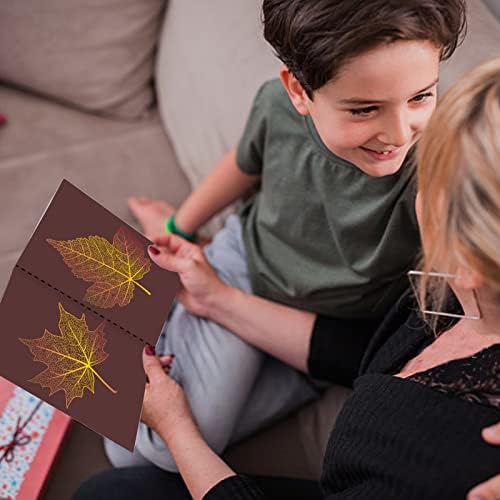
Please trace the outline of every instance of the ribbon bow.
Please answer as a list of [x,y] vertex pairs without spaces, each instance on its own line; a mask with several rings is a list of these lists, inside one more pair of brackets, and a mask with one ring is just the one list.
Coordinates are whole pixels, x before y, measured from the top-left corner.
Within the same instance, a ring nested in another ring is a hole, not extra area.
[[8,463],[12,462],[14,458],[14,453],[16,446],[24,446],[28,444],[31,440],[31,436],[27,435],[23,431],[26,426],[31,420],[36,412],[42,404],[42,401],[39,401],[36,406],[32,411],[30,415],[26,421],[20,426],[21,417],[18,418],[15,431],[9,443],[0,446],[0,452],[3,452],[0,458],[0,463],[4,460]]

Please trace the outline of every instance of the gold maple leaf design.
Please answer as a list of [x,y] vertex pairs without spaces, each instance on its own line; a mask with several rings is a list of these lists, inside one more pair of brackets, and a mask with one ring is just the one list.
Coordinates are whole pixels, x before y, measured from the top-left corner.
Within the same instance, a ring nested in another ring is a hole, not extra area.
[[83,313],[80,319],[67,312],[59,302],[59,328],[61,335],[54,335],[46,329],[42,337],[34,339],[28,339],[18,338],[21,342],[27,345],[34,357],[34,361],[39,361],[47,365],[46,369],[29,381],[50,389],[50,395],[60,390],[65,391],[66,409],[75,398],[82,398],[85,388],[94,393],[95,376],[114,394],[118,393],[98,374],[94,367],[107,359],[109,354],[104,351],[106,340],[104,334],[104,321],[93,332],[89,330]]
[[80,237],[72,240],[62,241],[47,239],[47,242],[59,252],[67,265],[75,276],[85,281],[94,283],[86,292],[84,299],[91,304],[103,308],[111,308],[116,305],[123,307],[129,304],[133,297],[135,286],[139,287],[145,294],[152,294],[138,282],[150,271],[151,262],[145,255],[143,246],[130,231],[122,227],[116,233],[111,244],[106,238],[99,236]]

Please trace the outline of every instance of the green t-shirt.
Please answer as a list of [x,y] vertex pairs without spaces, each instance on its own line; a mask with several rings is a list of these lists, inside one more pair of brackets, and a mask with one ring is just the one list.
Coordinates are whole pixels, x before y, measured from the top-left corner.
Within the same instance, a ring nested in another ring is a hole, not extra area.
[[414,208],[415,193],[411,166],[409,161],[394,175],[383,177],[371,177],[353,165],[330,152],[321,140],[310,117],[304,117],[296,111],[279,80],[272,80],[263,85],[256,96],[245,130],[237,150],[237,163],[244,173],[262,175],[261,189],[252,201],[244,207],[241,217],[249,271],[254,293],[274,301],[321,314],[343,318],[373,318],[383,315],[408,285],[406,272],[414,266],[420,243]]

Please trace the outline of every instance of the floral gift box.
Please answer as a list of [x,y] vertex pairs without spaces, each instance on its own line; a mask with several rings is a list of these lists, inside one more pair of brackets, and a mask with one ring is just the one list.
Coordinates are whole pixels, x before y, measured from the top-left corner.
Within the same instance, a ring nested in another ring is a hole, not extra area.
[[40,496],[58,452],[71,422],[71,418],[27,392],[4,379],[0,377],[0,499],[33,500]]

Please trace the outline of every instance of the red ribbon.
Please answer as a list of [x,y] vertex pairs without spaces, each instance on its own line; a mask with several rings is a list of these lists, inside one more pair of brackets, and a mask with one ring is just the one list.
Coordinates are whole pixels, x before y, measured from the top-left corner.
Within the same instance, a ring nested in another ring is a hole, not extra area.
[[27,435],[23,431],[26,426],[31,420],[36,412],[42,404],[42,401],[39,401],[36,406],[32,411],[30,415],[26,421],[20,426],[21,417],[18,418],[15,431],[9,443],[0,446],[0,452],[4,451],[0,457],[0,463],[4,460],[8,463],[12,462],[14,458],[14,451],[17,446],[24,446],[28,444],[31,440],[31,436]]

